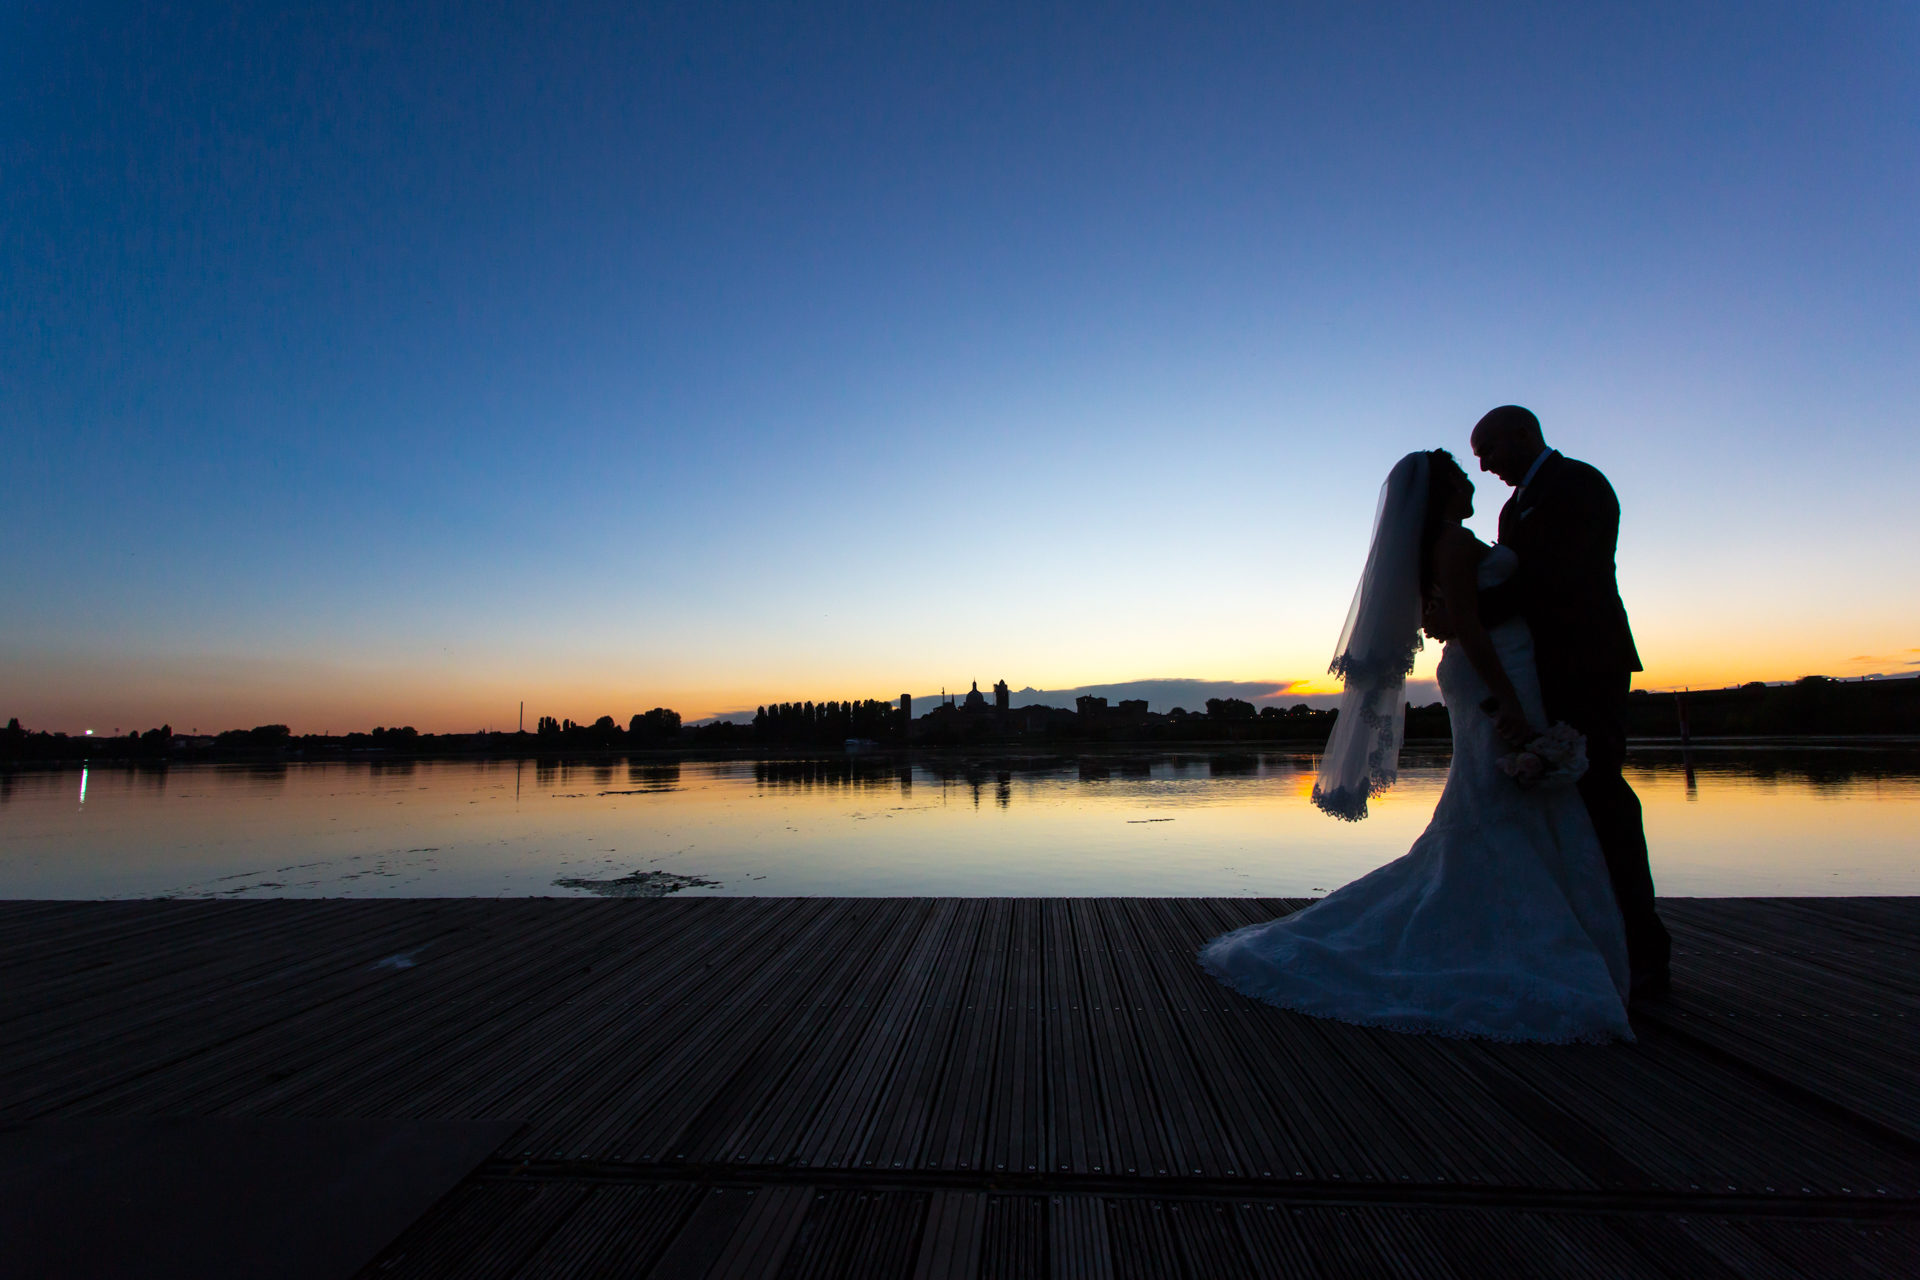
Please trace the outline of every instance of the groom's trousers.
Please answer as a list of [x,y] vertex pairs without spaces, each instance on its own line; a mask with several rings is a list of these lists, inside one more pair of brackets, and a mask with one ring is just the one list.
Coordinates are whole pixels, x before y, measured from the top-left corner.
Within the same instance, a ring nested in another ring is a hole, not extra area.
[[1550,720],[1566,722],[1586,736],[1589,767],[1578,788],[1598,835],[1624,925],[1630,969],[1635,980],[1666,974],[1671,950],[1670,937],[1657,914],[1640,802],[1622,775],[1626,750],[1626,716],[1631,673],[1552,672],[1544,664],[1539,671],[1543,700]]

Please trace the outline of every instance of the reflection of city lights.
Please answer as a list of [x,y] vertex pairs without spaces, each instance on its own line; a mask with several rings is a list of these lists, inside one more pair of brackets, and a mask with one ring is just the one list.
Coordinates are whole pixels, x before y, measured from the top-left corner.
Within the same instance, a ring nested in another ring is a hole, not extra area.
[[87,778],[88,776],[87,769],[83,766],[80,782],[79,795],[79,803],[83,806],[86,798]]

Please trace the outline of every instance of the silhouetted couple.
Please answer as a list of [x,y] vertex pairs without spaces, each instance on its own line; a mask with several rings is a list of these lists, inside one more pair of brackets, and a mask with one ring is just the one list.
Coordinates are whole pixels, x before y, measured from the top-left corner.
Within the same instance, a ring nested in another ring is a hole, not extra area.
[[1423,631],[1446,644],[1436,673],[1451,725],[1454,755],[1432,821],[1409,853],[1295,914],[1223,935],[1201,949],[1201,962],[1213,975],[1246,995],[1319,1016],[1413,1031],[1549,1042],[1631,1040],[1627,1000],[1666,989],[1670,943],[1657,914],[1638,799],[1623,778],[1627,689],[1640,665],[1615,580],[1618,500],[1600,471],[1548,449],[1532,412],[1505,405],[1481,418],[1470,439],[1482,467],[1515,488],[1499,519],[1499,543],[1488,548],[1463,527],[1472,510],[1473,484],[1447,450],[1414,452],[1395,465],[1382,491],[1369,556],[1331,667],[1345,683],[1339,718],[1321,763],[1313,799],[1327,812],[1352,821],[1365,817],[1368,799],[1394,784],[1404,734],[1405,686]]

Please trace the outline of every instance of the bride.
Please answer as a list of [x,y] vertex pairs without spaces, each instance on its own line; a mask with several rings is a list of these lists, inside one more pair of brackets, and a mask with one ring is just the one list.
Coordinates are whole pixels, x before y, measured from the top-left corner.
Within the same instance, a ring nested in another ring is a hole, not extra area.
[[1501,766],[1510,749],[1496,733],[1494,715],[1502,704],[1521,707],[1536,734],[1547,727],[1526,623],[1516,618],[1486,630],[1478,619],[1475,593],[1505,580],[1518,566],[1511,549],[1485,546],[1461,525],[1472,512],[1473,485],[1447,450],[1411,453],[1394,467],[1382,491],[1372,547],[1331,669],[1345,680],[1345,693],[1314,791],[1315,802],[1338,818],[1364,819],[1368,799],[1394,784],[1404,729],[1404,689],[1423,626],[1446,643],[1436,674],[1451,723],[1454,755],[1431,823],[1407,854],[1296,913],[1219,936],[1199,951],[1204,969],[1243,994],[1307,1014],[1408,1031],[1559,1043],[1633,1038],[1626,1012],[1628,970],[1623,927],[1597,837],[1578,793],[1570,786],[1521,787]]

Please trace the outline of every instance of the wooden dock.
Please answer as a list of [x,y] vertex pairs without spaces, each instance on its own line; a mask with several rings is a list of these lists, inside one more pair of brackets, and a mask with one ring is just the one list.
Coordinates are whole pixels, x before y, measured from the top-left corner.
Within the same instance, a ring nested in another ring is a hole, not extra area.
[[1195,967],[1193,950],[1213,934],[1296,908],[1298,901],[1202,899],[689,899],[656,901],[502,900],[0,903],[0,1123],[94,1116],[504,1119],[516,1135],[390,1245],[363,1275],[416,1276],[900,1277],[1559,1276],[1916,1276],[1920,1268],[1920,899],[1666,900],[1677,948],[1673,997],[1634,1011],[1639,1043],[1605,1048],[1520,1046],[1397,1035],[1286,1014],[1225,991]]

